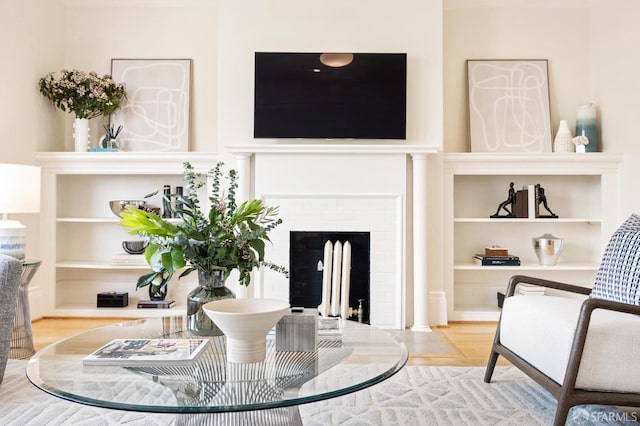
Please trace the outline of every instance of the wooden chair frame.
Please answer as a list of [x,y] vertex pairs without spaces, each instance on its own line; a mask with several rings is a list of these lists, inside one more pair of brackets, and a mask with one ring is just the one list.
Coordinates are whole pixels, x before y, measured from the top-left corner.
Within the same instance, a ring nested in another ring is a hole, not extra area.
[[[500,339],[500,326],[502,319],[501,315],[485,373],[484,382],[490,383],[499,354],[501,355],[552,394],[558,402],[554,420],[554,426],[564,425],[571,407],[582,404],[595,404],[625,406],[640,406],[640,394],[634,393],[611,392],[594,390],[576,389],[575,385],[579,370],[592,312],[597,309],[603,309],[636,315],[640,315],[640,306],[633,305],[600,299],[588,298],[582,304],[578,318],[570,355],[562,386],[530,364],[524,359],[501,344]],[[557,290],[586,295],[590,294],[592,289],[559,282],[538,278],[520,275],[515,275],[510,279],[506,294],[505,299],[514,295],[516,287],[519,283],[527,283]]]

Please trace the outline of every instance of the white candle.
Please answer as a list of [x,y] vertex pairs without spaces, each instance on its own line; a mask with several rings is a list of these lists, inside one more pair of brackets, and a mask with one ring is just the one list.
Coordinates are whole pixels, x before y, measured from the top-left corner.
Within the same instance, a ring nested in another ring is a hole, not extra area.
[[350,308],[349,304],[350,290],[350,281],[351,259],[351,244],[347,241],[343,244],[342,267],[341,294],[340,306],[341,316],[343,320],[348,320]]
[[340,312],[340,303],[339,299],[340,295],[341,270],[342,252],[342,244],[339,240],[334,243],[333,256],[332,286],[331,299],[331,316],[337,316]]
[[329,305],[331,290],[332,263],[333,251],[333,245],[330,241],[326,241],[324,248],[324,264],[323,268],[322,291],[322,300],[320,306],[317,307],[321,315],[325,317],[329,315]]

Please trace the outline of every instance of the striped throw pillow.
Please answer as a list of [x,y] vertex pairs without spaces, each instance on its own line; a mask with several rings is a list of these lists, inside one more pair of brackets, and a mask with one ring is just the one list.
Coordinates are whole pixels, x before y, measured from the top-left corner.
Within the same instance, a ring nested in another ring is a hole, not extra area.
[[600,265],[590,297],[616,301],[631,304],[640,305],[640,216],[633,214],[615,231],[607,245]]

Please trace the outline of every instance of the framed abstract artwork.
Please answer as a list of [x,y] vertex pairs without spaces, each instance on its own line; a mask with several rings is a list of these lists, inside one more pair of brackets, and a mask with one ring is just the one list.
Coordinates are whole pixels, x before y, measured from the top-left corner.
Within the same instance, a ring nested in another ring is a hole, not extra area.
[[116,127],[121,126],[120,151],[147,152],[187,152],[189,148],[190,126],[191,80],[192,59],[112,59],[111,64],[112,78],[119,83],[123,81],[126,85],[127,99],[122,105],[110,118],[110,123]]
[[471,152],[552,152],[552,134],[551,127],[547,60],[466,60],[467,74],[469,134]]

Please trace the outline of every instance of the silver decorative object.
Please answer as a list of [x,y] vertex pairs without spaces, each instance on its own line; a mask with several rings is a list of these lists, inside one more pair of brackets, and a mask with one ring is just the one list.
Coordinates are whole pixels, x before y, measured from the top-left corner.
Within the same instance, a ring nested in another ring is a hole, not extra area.
[[556,265],[557,260],[563,249],[564,243],[564,239],[556,237],[546,232],[544,235],[538,237],[532,238],[532,242],[534,250],[538,258],[540,264],[544,266],[552,266]]
[[108,202],[111,210],[116,216],[121,217],[122,213],[126,212],[126,206],[132,206],[139,209],[145,209],[147,204],[145,200],[113,200]]
[[147,240],[126,240],[122,242],[122,246],[124,251],[129,254],[141,254],[145,252],[145,250],[149,243]]

